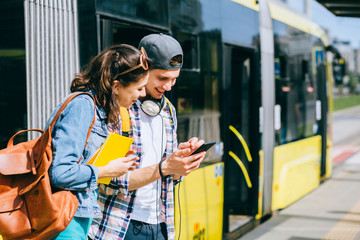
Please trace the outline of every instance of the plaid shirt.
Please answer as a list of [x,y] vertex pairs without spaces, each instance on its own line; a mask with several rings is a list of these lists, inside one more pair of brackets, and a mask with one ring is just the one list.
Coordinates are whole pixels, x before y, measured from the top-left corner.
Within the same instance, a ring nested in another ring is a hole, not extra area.
[[[93,239],[124,239],[130,220],[131,215],[136,197],[136,190],[128,191],[129,183],[129,173],[118,178],[114,178],[109,185],[100,184],[98,201],[102,211],[102,218],[93,220],[89,235]],[[174,216],[174,194],[173,190],[174,186],[178,181],[173,181],[172,175],[170,175],[162,179],[161,190],[162,207],[161,216],[166,220],[168,239],[175,239]],[[174,107],[171,105],[173,116],[171,116],[169,105],[167,104],[161,113],[162,114],[166,132],[166,146],[165,151],[162,157],[164,159],[168,158],[173,151],[177,146],[176,131],[177,125]],[[129,109],[131,129],[130,137],[134,139],[131,149],[138,153],[140,158],[137,162],[141,163],[141,159],[142,150],[139,108],[140,104],[139,100]],[[116,130],[121,133],[121,123]],[[173,124],[170,123],[173,119]]]

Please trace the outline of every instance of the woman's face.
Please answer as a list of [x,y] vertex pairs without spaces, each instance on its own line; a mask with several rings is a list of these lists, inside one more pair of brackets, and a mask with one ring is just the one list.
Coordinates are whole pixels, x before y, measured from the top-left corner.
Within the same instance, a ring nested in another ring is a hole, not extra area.
[[125,87],[121,85],[118,81],[115,81],[113,85],[113,90],[114,92],[117,96],[119,103],[121,107],[130,108],[133,103],[140,97],[145,97],[146,93],[145,92],[145,85],[147,84],[149,76],[149,73],[148,73],[137,82],[131,83],[129,86]]

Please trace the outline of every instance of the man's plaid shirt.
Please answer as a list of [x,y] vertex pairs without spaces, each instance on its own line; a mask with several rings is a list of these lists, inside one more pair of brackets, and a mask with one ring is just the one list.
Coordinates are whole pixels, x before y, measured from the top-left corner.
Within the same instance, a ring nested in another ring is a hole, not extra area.
[[[132,191],[128,191],[129,183],[129,173],[115,179],[113,179],[109,185],[100,184],[98,201],[102,211],[103,219],[94,219],[90,230],[89,235],[92,239],[124,239],[130,220],[131,214],[133,210],[133,205],[136,198],[136,190]],[[161,214],[165,221],[167,226],[168,239],[175,239],[174,216],[174,194],[173,190],[174,186],[178,181],[173,181],[171,174],[162,180],[162,188],[161,195],[162,205]],[[170,107],[167,103],[161,113],[166,131],[166,147],[163,159],[167,159],[177,146],[176,132],[177,126],[175,111],[174,107],[171,105],[173,116],[171,116]],[[140,104],[139,99],[129,110],[131,129],[130,137],[134,139],[131,149],[135,151],[141,158],[137,161],[140,163],[142,159],[141,157],[142,149],[139,108]],[[121,132],[121,123],[116,131]],[[170,123],[173,119],[173,124]]]

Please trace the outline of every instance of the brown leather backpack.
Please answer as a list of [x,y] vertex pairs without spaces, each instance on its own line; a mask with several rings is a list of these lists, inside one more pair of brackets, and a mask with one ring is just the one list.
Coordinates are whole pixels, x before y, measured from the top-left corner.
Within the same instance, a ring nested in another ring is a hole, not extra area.
[[[71,95],[62,105],[50,125],[45,131],[37,129],[24,130],[17,133],[10,139],[6,148],[0,151],[0,234],[5,239],[50,239],[65,229],[73,218],[78,206],[78,201],[75,195],[71,191],[63,190],[54,191],[50,185],[48,170],[52,162],[53,155],[52,150],[52,139],[51,135],[52,129],[62,112],[70,101],[75,97],[81,94],[88,94],[93,98],[91,94],[84,92]],[[13,139],[17,134],[29,131],[37,131],[42,132],[42,136],[33,140],[15,145],[13,145]],[[95,114],[87,135],[87,140],[95,121]]]

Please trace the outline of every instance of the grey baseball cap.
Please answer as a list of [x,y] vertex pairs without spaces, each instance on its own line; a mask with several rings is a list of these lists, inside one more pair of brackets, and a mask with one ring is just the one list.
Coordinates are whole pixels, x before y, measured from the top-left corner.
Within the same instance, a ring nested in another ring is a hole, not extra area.
[[171,59],[176,56],[179,55],[183,56],[183,52],[181,46],[177,40],[170,36],[160,33],[158,34],[151,34],[143,37],[139,44],[139,48],[144,47],[149,59],[153,60],[153,66],[155,69],[174,70],[182,68],[183,63],[175,65],[171,65],[170,62]]

